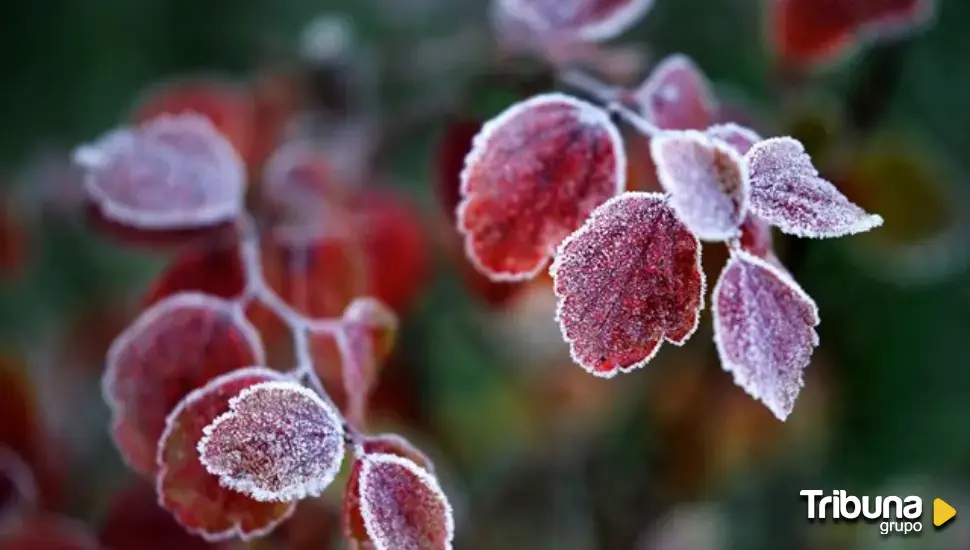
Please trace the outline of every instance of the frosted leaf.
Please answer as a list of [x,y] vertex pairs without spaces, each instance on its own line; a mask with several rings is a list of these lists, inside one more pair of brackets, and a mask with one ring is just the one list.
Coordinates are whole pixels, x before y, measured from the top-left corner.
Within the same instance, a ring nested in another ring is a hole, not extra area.
[[757,143],[763,139],[752,130],[734,123],[726,123],[712,126],[706,130],[706,134],[712,138],[718,139],[731,145],[740,155],[744,155]]
[[611,39],[626,31],[646,15],[653,5],[653,0],[497,0],[499,6],[506,15],[524,23],[534,31],[551,34],[574,36],[582,41],[597,42]]
[[166,419],[166,428],[158,443],[156,487],[159,505],[169,512],[185,530],[211,542],[233,539],[249,540],[267,534],[292,515],[296,505],[291,502],[259,502],[246,495],[221,486],[218,478],[208,472],[199,460],[196,446],[204,434],[205,427],[229,410],[229,401],[244,389],[265,382],[286,380],[284,374],[261,367],[240,369],[214,379],[185,396]]
[[753,212],[785,233],[801,237],[823,238],[838,237],[868,231],[883,224],[881,216],[869,214],[846,198],[833,184],[821,178],[801,143],[791,137],[780,137],[761,141],[746,154],[751,188],[750,208]]
[[204,117],[192,113],[157,117],[136,128],[128,128],[111,132],[94,143],[82,146],[75,151],[74,160],[85,172],[84,186],[88,196],[107,220],[139,229],[160,230],[188,229],[215,225],[232,220],[242,211],[245,186],[245,169],[242,159],[226,138]]
[[633,98],[640,107],[642,114],[660,128],[668,130],[702,130],[710,125],[717,111],[717,104],[711,91],[711,86],[704,74],[689,57],[682,54],[673,54],[663,59],[635,92]]
[[343,459],[343,430],[341,418],[332,407],[311,390],[292,382],[266,382],[246,388],[229,402],[229,410],[204,429],[205,434],[198,444],[199,458],[210,474],[219,476],[223,486],[249,495],[256,500],[265,502],[295,500],[318,495],[331,483],[339,470]]
[[787,274],[768,262],[742,251],[735,251],[722,272],[713,292],[713,318],[716,344],[723,368],[733,374],[735,383],[756,399],[765,404],[777,418],[784,421],[792,411],[803,384],[803,373],[819,340],[814,328],[820,321],[815,303]]
[[167,415],[185,395],[216,377],[240,368],[264,362],[264,351],[256,330],[238,311],[231,302],[200,293],[184,292],[165,298],[146,310],[114,340],[107,353],[107,364],[102,380],[102,394],[112,413],[112,438],[120,453],[131,468],[145,475],[154,475],[157,443],[164,429]]
[[646,364],[656,353],[664,340],[677,345],[683,344],[695,331],[704,300],[704,277],[700,262],[701,254],[700,242],[684,225],[660,194],[636,192],[620,195],[597,209],[584,226],[562,244],[556,261],[551,268],[558,305],[556,317],[574,361],[596,376],[611,377],[618,372],[629,372]]
[[581,225],[595,208],[624,189],[626,170],[625,150],[618,130],[605,112],[586,102],[560,94],[546,94],[517,104],[486,124],[476,137],[461,177],[462,200],[458,208],[458,228],[464,237],[466,254],[479,271],[496,281],[518,281],[533,278],[542,270],[562,240]]
[[[354,463],[345,489],[342,510],[342,523],[345,537],[354,541],[373,544],[368,535],[360,509],[360,493],[359,489],[362,461],[358,459]],[[434,465],[428,457],[404,438],[396,434],[381,434],[374,436],[366,436],[361,447],[362,454],[388,454],[401,457],[410,460],[430,474],[434,475]]]
[[361,510],[366,530],[376,550],[440,550],[451,549],[454,532],[453,512],[447,499],[434,477],[409,459],[389,454],[366,454],[360,460],[359,493]]
[[668,132],[651,140],[651,154],[657,169],[658,180],[664,189],[671,194],[670,204],[687,227],[702,240],[723,241],[736,237],[747,208],[748,185],[746,167],[742,157],[726,142],[710,138],[702,133],[692,130],[681,132]]
[[349,305],[342,318],[336,333],[337,344],[342,360],[342,376],[344,388],[347,395],[346,415],[351,424],[360,425],[364,423],[368,399],[378,377],[379,368],[392,349],[396,339],[398,324],[397,316],[383,303],[373,298],[366,297],[356,299]]

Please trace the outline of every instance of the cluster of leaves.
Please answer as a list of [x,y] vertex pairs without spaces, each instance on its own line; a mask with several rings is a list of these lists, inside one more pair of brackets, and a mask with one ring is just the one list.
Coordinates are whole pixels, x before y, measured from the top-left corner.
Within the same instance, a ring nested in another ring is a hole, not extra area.
[[[399,436],[363,434],[368,398],[394,342],[398,321],[395,311],[384,302],[405,302],[414,289],[401,287],[401,279],[376,278],[385,250],[414,249],[410,214],[384,195],[354,193],[340,187],[322,157],[309,142],[289,141],[270,154],[254,138],[267,132],[246,91],[213,81],[187,81],[156,89],[136,111],[132,122],[76,149],[74,161],[82,170],[90,220],[127,244],[176,247],[176,258],[144,296],[142,313],[111,343],[102,389],[113,416],[112,437],[127,465],[154,483],[160,504],[185,530],[211,542],[264,536],[290,517],[300,500],[321,495],[341,470],[348,447],[354,456],[344,500],[344,532],[350,542],[371,548],[450,549],[454,528],[450,504],[436,481],[432,462]],[[287,370],[269,368],[276,349],[289,345],[295,366]]]
[[[574,69],[563,78],[603,100],[605,109],[571,95],[549,93],[525,99],[486,123],[476,135],[461,174],[456,223],[472,265],[494,281],[520,281],[536,277],[548,264],[558,302],[557,320],[575,362],[596,376],[609,377],[642,367],[657,353],[663,341],[682,346],[696,330],[707,289],[701,265],[701,241],[728,245],[730,254],[711,296],[716,347],[723,367],[733,374],[735,382],[784,421],[792,411],[817,340],[817,307],[772,252],[771,227],[797,237],[835,238],[880,227],[883,220],[851,203],[835,186],[820,177],[801,143],[789,137],[762,138],[750,129],[731,123],[714,124],[714,103],[704,77],[687,57],[678,54],[662,61],[641,85],[630,91],[605,85]],[[612,38],[645,13],[649,3],[634,0],[551,2],[499,1],[503,16],[527,26],[538,36],[594,41]],[[611,113],[650,139],[650,152],[663,193],[627,192],[625,146]]]

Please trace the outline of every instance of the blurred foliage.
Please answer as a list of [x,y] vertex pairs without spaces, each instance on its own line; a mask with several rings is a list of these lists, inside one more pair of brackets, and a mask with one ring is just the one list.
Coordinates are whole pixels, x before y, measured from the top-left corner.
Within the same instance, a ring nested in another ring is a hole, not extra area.
[[[808,525],[798,491],[810,487],[879,495],[901,480],[926,479],[924,498],[966,499],[970,466],[970,424],[962,423],[970,393],[970,274],[959,268],[925,284],[904,284],[878,273],[893,266],[866,254],[867,243],[846,241],[782,243],[789,265],[821,310],[819,378],[824,395],[814,407],[804,395],[790,423],[776,427],[756,403],[748,402],[716,364],[710,339],[699,337],[685,349],[667,349],[645,370],[613,381],[583,380],[568,388],[548,387],[570,363],[519,357],[496,330],[535,306],[517,303],[502,311],[487,311],[471,297],[444,253],[430,289],[404,322],[402,338],[389,370],[413,383],[418,411],[386,422],[408,425],[442,466],[444,483],[459,512],[458,548],[630,548],[684,502],[714,502],[689,528],[700,530],[713,513],[725,515],[730,544],[716,539],[709,548],[869,548],[868,542],[819,534],[829,529]],[[450,118],[465,115],[492,116],[522,92],[507,81],[483,79],[477,48],[455,48],[470,59],[438,71],[421,46],[445,54],[457,28],[486,33],[483,2],[319,0],[8,1],[0,5],[0,159],[6,183],[29,195],[28,167],[48,151],[61,152],[117,124],[142,89],[168,77],[198,72],[242,77],[277,60],[294,60],[305,25],[321,13],[344,14],[353,21],[358,46],[353,74],[377,71],[379,104],[390,118],[425,96],[449,98],[441,112],[396,142],[384,168],[391,180],[419,198],[429,219],[438,216],[432,194],[434,146]],[[868,49],[842,66],[792,88],[781,85],[762,39],[762,7],[757,0],[657,0],[655,10],[626,39],[644,46],[654,61],[667,53],[686,52],[711,76],[721,97],[739,99],[775,133],[791,132],[830,147],[833,173],[853,164],[877,133],[917,144],[943,166],[940,203],[955,206],[970,189],[970,34],[970,2],[943,0],[936,26],[924,34]],[[17,280],[0,284],[0,342],[29,358],[43,401],[80,393],[71,403],[98,407],[97,365],[84,376],[68,375],[70,351],[58,351],[71,320],[85,311],[116,307],[146,286],[166,258],[123,248],[56,217],[30,227],[28,270]],[[81,430],[90,441],[71,466],[69,513],[98,522],[123,469],[106,436],[106,411],[80,416],[89,426],[62,425],[60,430]],[[795,122],[795,114],[821,96],[850,109],[834,114],[850,128],[834,136]],[[960,232],[948,240],[943,255],[964,255],[970,248],[970,234]],[[853,134],[851,126],[859,108],[877,110],[874,126]],[[860,193],[881,196],[880,182],[871,182]],[[742,457],[718,469],[729,449]],[[601,413],[591,429],[576,420]],[[541,391],[560,392],[543,401]]]

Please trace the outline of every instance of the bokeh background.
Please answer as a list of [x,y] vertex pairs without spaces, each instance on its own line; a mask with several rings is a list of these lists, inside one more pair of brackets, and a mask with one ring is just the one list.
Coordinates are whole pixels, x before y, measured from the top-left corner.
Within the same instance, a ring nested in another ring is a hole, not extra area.
[[[875,525],[809,525],[800,489],[844,489],[856,495],[921,495],[929,518],[932,498],[970,507],[970,423],[965,421],[970,395],[970,217],[970,33],[970,2],[942,0],[935,26],[911,36],[866,47],[848,61],[823,72],[797,76],[783,66],[764,38],[764,6],[756,0],[660,0],[644,21],[617,41],[642,57],[640,77],[666,53],[685,52],[708,74],[720,99],[765,135],[792,134],[807,142],[819,167],[857,203],[887,219],[885,227],[870,234],[833,241],[799,241],[778,235],[779,255],[821,309],[821,341],[795,412],[784,425],[744,394],[719,367],[706,314],[699,331],[686,348],[665,347],[648,368],[611,380],[595,379],[571,363],[552,317],[554,302],[544,280],[514,290],[473,285],[445,211],[448,182],[440,181],[455,123],[491,117],[518,98],[556,85],[539,63],[524,61],[495,68],[485,1],[403,0],[147,0],[7,1],[0,6],[0,173],[4,202],[0,328],[4,370],[0,382],[0,443],[18,450],[40,470],[44,505],[82,522],[118,550],[140,548],[138,536],[175,529],[153,506],[152,492],[125,469],[107,434],[109,415],[98,386],[105,350],[137,312],[137,298],[172,256],[123,246],[79,221],[68,158],[71,148],[123,122],[142,91],[168,79],[201,74],[248,82],[281,74],[296,75],[301,113],[290,130],[354,159],[363,143],[379,143],[360,186],[377,179],[407,195],[422,226],[428,267],[402,315],[401,335],[373,401],[372,430],[401,432],[432,456],[457,513],[456,549],[560,550],[871,549],[965,550],[970,547],[970,523],[959,518],[947,530],[906,538],[881,538]],[[253,548],[340,548],[334,490],[296,521]],[[709,278],[718,271],[726,253],[708,246]]]

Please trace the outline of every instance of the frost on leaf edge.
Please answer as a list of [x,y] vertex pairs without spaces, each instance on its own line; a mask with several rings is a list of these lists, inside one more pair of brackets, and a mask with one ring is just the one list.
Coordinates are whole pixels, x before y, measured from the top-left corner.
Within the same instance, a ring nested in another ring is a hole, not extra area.
[[[650,148],[651,156],[656,167],[657,178],[663,188],[672,196],[676,194],[676,186],[667,186],[664,181],[673,181],[677,180],[666,167],[666,162],[658,162],[658,158],[663,158],[658,152],[664,144],[678,139],[689,140],[702,147],[712,149],[723,153],[734,161],[739,170],[741,179],[741,185],[738,210],[738,222],[733,232],[721,234],[706,233],[701,234],[689,225],[679,211],[676,201],[669,199],[668,203],[680,220],[688,229],[692,233],[702,241],[717,242],[727,241],[740,236],[740,229],[750,208],[750,180],[748,176],[748,167],[743,156],[730,143],[719,137],[709,134],[705,131],[689,130],[681,131],[668,131],[650,140]],[[732,202],[734,197],[728,197]]]
[[126,407],[115,398],[117,380],[121,368],[118,356],[126,349],[135,343],[145,330],[172,312],[179,309],[206,309],[228,313],[234,321],[234,326],[242,333],[257,364],[265,364],[265,350],[259,333],[249,320],[238,312],[232,302],[209,294],[193,291],[186,291],[173,294],[157,302],[140,313],[112,342],[106,355],[106,365],[101,377],[101,394],[111,413],[110,436],[124,463],[133,470],[141,472],[140,468],[130,462],[118,437],[118,430],[124,422]]
[[460,201],[456,208],[456,223],[459,234],[463,237],[465,255],[478,272],[495,282],[515,283],[533,279],[547,267],[550,258],[556,257],[557,246],[550,246],[545,257],[531,270],[522,273],[496,272],[484,266],[474,249],[473,242],[465,225],[466,211],[473,197],[469,193],[469,183],[472,166],[478,163],[494,137],[495,132],[523,113],[534,107],[555,103],[563,103],[577,111],[576,116],[578,122],[588,124],[598,124],[605,130],[613,148],[616,183],[614,197],[624,192],[627,184],[627,157],[624,142],[620,131],[607,112],[593,104],[573,96],[558,92],[550,92],[536,95],[514,104],[484,123],[473,139],[472,146],[465,158],[460,178]]
[[[245,162],[236,149],[208,118],[200,114],[188,112],[177,114],[163,114],[151,119],[139,127],[125,127],[109,131],[90,143],[82,145],[75,149],[72,158],[74,164],[83,169],[83,186],[91,201],[106,219],[132,228],[146,230],[174,230],[200,228],[227,222],[237,217],[243,210],[245,197],[246,175]],[[222,176],[232,182],[232,197],[223,204],[214,205],[185,212],[154,213],[148,214],[136,209],[121,205],[102,190],[91,170],[98,170],[107,157],[119,151],[132,147],[134,140],[139,139],[136,132],[158,132],[177,125],[206,134],[212,139],[213,153],[221,167],[232,172]]]
[[368,453],[359,458],[361,462],[361,469],[358,479],[358,498],[365,529],[372,541],[376,550],[397,550],[392,546],[388,546],[388,536],[374,536],[374,534],[382,534],[369,500],[363,496],[368,492],[369,470],[377,463],[390,463],[405,468],[430,490],[440,496],[444,508],[445,514],[446,545],[443,550],[451,550],[455,531],[454,512],[447,496],[434,476],[412,460],[387,453]]
[[[564,256],[564,252],[568,244],[586,234],[595,221],[604,216],[607,209],[615,203],[625,200],[642,199],[662,202],[666,207],[673,209],[669,204],[665,194],[657,192],[631,191],[615,196],[598,207],[581,227],[567,237],[559,246],[555,260],[549,268],[549,274],[554,280],[553,289],[557,302],[554,318],[560,330],[561,335],[569,347],[570,356],[573,362],[595,377],[609,379],[620,373],[626,374],[646,366],[659,352],[665,341],[678,347],[682,346],[693,336],[700,324],[701,313],[706,306],[707,283],[702,264],[702,246],[700,240],[693,236],[696,242],[695,265],[700,277],[700,299],[693,313],[694,320],[691,328],[681,340],[668,339],[665,334],[646,358],[628,367],[622,367],[606,372],[598,371],[585,365],[579,358],[575,346],[575,340],[568,336],[562,321],[562,310],[567,297],[558,292],[555,282]],[[677,221],[683,225],[678,216]]]
[[203,435],[196,448],[200,461],[209,473],[219,477],[220,485],[228,489],[245,494],[257,501],[266,502],[282,502],[299,500],[310,497],[317,497],[332,483],[342,466],[345,454],[340,451],[329,467],[319,478],[312,480],[305,486],[300,485],[278,492],[267,491],[255,486],[251,482],[234,478],[229,471],[221,469],[207,460],[205,451],[211,439],[212,433],[224,422],[234,418],[238,404],[258,391],[283,389],[298,393],[308,398],[321,408],[338,431],[338,436],[343,446],[343,421],[338,412],[315,392],[296,382],[287,380],[263,382],[247,387],[229,401],[229,410],[218,417],[203,429]]
[[[814,300],[788,273],[767,261],[741,249],[732,249],[730,258],[719,275],[711,295],[711,307],[714,341],[722,369],[732,375],[735,385],[739,387],[753,399],[764,405],[761,397],[748,388],[737,381],[736,367],[743,367],[727,360],[723,348],[723,342],[721,338],[718,308],[717,304],[724,273],[736,262],[747,262],[763,269],[776,277],[794,291],[805,303],[809,305],[812,313],[813,323],[810,327],[813,336],[812,341],[813,348],[818,346],[820,341],[816,328],[821,322],[818,306]],[[780,421],[784,422],[788,419],[779,415],[771,408],[766,406]],[[800,388],[804,387],[803,376],[800,376]],[[806,366],[801,369],[800,375],[804,373]]]
[[[751,157],[757,152],[776,143],[791,143],[798,149],[799,153],[808,157],[813,173],[813,177],[821,180],[832,187],[848,202],[866,213],[866,216],[846,228],[842,232],[821,235],[811,232],[807,232],[785,221],[781,222],[773,220],[774,216],[765,216],[760,210],[755,201],[751,201],[750,210],[764,220],[784,233],[802,238],[822,239],[839,238],[866,232],[884,225],[884,220],[880,215],[870,213],[850,200],[828,180],[821,176],[801,142],[790,136],[776,136],[755,143],[744,156],[745,163],[749,164]],[[749,189],[754,188],[750,184]]]
[[155,480],[155,487],[158,506],[171,513],[175,521],[186,531],[196,535],[211,543],[223,542],[237,538],[243,541],[255,540],[268,534],[292,516],[296,508],[296,502],[291,502],[286,512],[260,529],[245,532],[240,521],[236,521],[233,526],[224,531],[213,533],[183,524],[180,518],[171,511],[166,504],[163,482],[169,468],[164,459],[164,445],[175,427],[175,421],[185,409],[222,385],[245,377],[262,376],[284,382],[289,379],[285,374],[265,367],[253,366],[239,369],[212,379],[203,386],[192,391],[181,400],[166,418],[166,426],[158,442],[156,456],[156,462],[158,469]]
[[[628,0],[625,5],[609,14],[608,16],[597,21],[576,27],[565,32],[576,36],[580,41],[589,42],[602,42],[616,37],[630,29],[653,8],[654,0]],[[523,22],[537,32],[544,33],[558,34],[561,29],[551,28],[545,20],[538,14],[534,8],[521,0],[498,0],[498,5],[515,19]]]

